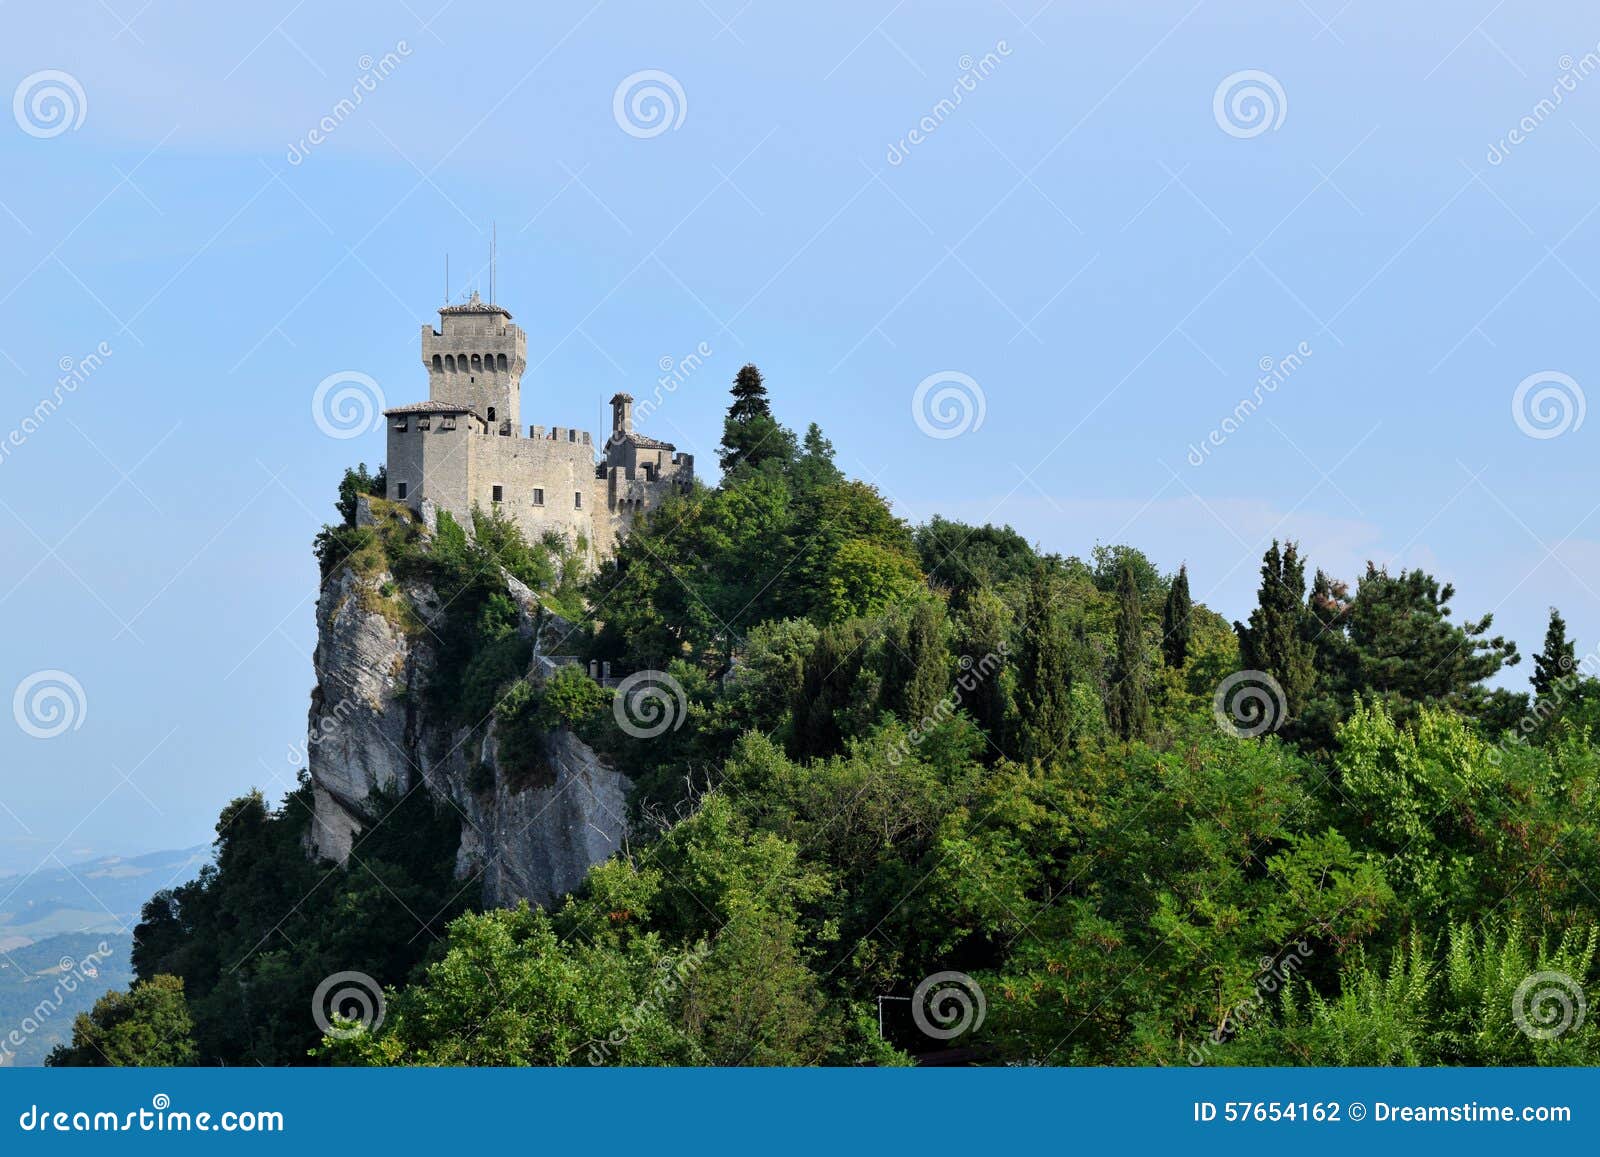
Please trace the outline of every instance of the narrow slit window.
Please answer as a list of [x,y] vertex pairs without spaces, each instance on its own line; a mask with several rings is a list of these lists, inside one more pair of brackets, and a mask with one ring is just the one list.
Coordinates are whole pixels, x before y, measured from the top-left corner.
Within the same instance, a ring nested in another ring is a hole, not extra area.
[[403,481],[397,482],[397,499],[404,500],[408,497],[408,484]]
[[492,488],[492,501],[499,504],[503,499],[503,487],[500,485],[494,485]]
[[536,506],[544,506],[544,490],[541,488],[534,488],[532,494],[532,503]]
[[574,509],[582,509],[582,494],[580,490],[574,494]]

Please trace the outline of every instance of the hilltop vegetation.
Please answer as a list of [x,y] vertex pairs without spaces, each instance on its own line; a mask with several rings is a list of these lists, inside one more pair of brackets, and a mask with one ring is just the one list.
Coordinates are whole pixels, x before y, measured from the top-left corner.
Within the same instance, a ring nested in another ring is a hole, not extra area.
[[[513,749],[567,727],[633,774],[636,840],[555,910],[482,910],[452,892],[450,819],[415,810],[348,870],[308,864],[301,853],[304,801],[239,800],[224,813],[217,870],[148,906],[134,958],[140,980],[181,977],[201,1062],[465,1064],[891,1064],[953,1044],[979,1062],[1071,1064],[1596,1064],[1600,1029],[1572,1015],[1557,1033],[1523,982],[1557,972],[1578,988],[1595,982],[1599,694],[1555,613],[1527,696],[1487,686],[1520,657],[1486,617],[1458,621],[1450,587],[1421,572],[1368,571],[1354,585],[1314,572],[1295,543],[1270,545],[1253,613],[1234,625],[1193,600],[1186,569],[1169,574],[1131,545],[1097,545],[1083,557],[1043,554],[1006,527],[904,523],[871,485],[845,477],[816,425],[798,437],[773,418],[759,374],[749,366],[737,380],[721,452],[724,478],[659,505],[582,586],[556,543],[527,544],[506,524],[480,516],[471,537],[448,523],[427,543],[346,522],[318,540],[325,572],[379,549],[391,574],[414,568],[450,591],[457,645],[424,695],[468,723],[497,712]],[[533,686],[498,576],[502,566],[585,624],[571,652],[654,677],[661,727],[574,671]],[[318,1039],[306,1007],[318,979],[360,966],[390,987],[382,1027]],[[893,1014],[880,1036],[878,997],[906,997],[940,973],[959,973],[973,1015],[932,1036]]]

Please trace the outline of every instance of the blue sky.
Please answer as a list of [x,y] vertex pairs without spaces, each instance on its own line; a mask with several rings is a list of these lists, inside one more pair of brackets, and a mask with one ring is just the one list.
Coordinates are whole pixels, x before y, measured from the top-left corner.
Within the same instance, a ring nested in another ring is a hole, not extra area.
[[[1424,566],[1458,586],[1457,614],[1494,616],[1530,652],[1558,603],[1584,651],[1600,643],[1600,545],[1591,464],[1600,420],[1557,415],[1558,437],[1512,412],[1519,382],[1548,373],[1570,400],[1594,384],[1600,130],[1600,19],[1575,3],[1544,5],[1536,22],[1503,3],[1068,3],[558,4],[211,5],[110,0],[7,8],[0,91],[25,90],[0,129],[0,442],[91,353],[101,364],[0,459],[4,691],[45,670],[71,675],[72,725],[51,739],[0,727],[0,869],[205,840],[224,801],[256,784],[280,795],[306,727],[316,575],[308,546],[345,464],[382,459],[381,433],[330,438],[312,414],[317,383],[344,370],[369,375],[391,405],[424,396],[417,332],[441,302],[447,251],[456,295],[486,281],[491,222],[498,224],[499,296],[530,335],[523,420],[602,428],[604,400],[620,388],[648,397],[663,362],[707,345],[712,356],[651,418],[649,431],[711,461],[729,380],[745,360],[761,365],[784,421],[821,423],[845,468],[878,484],[904,515],[1008,521],[1049,550],[1085,554],[1098,542],[1133,542],[1170,570],[1187,561],[1197,595],[1230,618],[1246,614],[1267,539],[1297,537],[1313,563],[1353,579],[1366,562]],[[984,417],[956,437],[928,437],[911,410],[918,383],[941,372],[967,375]],[[616,118],[618,85],[645,69],[672,77],[673,127]],[[1270,123],[1230,118],[1225,78],[1265,72]],[[1299,365],[1235,429],[1222,426],[1270,363],[1305,349]],[[66,124],[26,98],[68,74]],[[346,116],[336,108],[387,53],[393,61]]]

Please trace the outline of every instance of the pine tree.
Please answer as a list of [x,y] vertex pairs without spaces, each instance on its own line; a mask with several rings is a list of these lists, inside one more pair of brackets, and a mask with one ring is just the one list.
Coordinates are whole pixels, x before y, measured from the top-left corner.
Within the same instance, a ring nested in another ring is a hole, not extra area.
[[1557,689],[1559,682],[1571,675],[1575,668],[1575,646],[1568,636],[1565,622],[1557,609],[1552,606],[1542,652],[1534,658],[1534,669],[1530,681],[1537,697],[1543,699]]
[[1073,674],[1070,659],[1071,650],[1066,630],[1058,614],[1053,584],[1043,566],[1038,566],[1030,579],[1019,643],[1017,669],[1017,695],[1018,719],[1015,745],[1019,760],[1047,761],[1071,739]]
[[1303,709],[1315,684],[1314,648],[1306,636],[1302,619],[1305,590],[1304,565],[1295,542],[1280,545],[1276,539],[1264,555],[1257,608],[1251,612],[1249,626],[1235,622],[1244,668],[1269,673],[1282,688],[1286,701],[1286,717],[1293,720]]
[[1141,604],[1137,580],[1132,565],[1124,565],[1118,587],[1118,606],[1115,635],[1116,650],[1110,689],[1110,720],[1117,734],[1126,741],[1143,738],[1148,729],[1149,719],[1145,647]]
[[735,400],[730,406],[727,417],[733,421],[746,422],[758,417],[772,418],[767,392],[760,370],[753,364],[747,363],[738,372],[730,391]]
[[1163,608],[1162,623],[1163,636],[1162,645],[1163,656],[1167,667],[1180,670],[1186,663],[1191,636],[1190,616],[1192,611],[1192,603],[1186,566],[1182,565],[1172,584]]
[[794,478],[798,491],[805,492],[842,481],[844,476],[834,463],[835,452],[831,441],[824,436],[819,426],[813,422],[809,426],[804,437],[802,452],[795,466]]
[[739,469],[754,469],[765,461],[793,462],[796,452],[794,435],[779,424],[772,415],[767,391],[760,370],[753,364],[747,364],[738,371],[730,392],[734,399],[726,414],[722,443],[719,449],[719,465],[725,475]]

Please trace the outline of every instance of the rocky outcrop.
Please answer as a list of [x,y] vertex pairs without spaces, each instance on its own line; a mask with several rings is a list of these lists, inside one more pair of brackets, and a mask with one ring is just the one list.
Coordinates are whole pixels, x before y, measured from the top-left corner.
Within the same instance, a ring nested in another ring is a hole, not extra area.
[[[421,692],[433,668],[435,639],[428,624],[438,617],[438,596],[426,583],[398,582],[386,570],[364,575],[347,564],[330,576],[317,603],[318,640],[314,655],[316,676],[309,721],[308,760],[315,802],[310,852],[343,863],[359,845],[360,831],[381,819],[374,794],[392,789],[407,792],[419,786],[452,805],[463,825],[456,872],[464,882],[481,879],[484,903],[505,906],[522,898],[547,906],[580,884],[589,867],[620,850],[625,839],[628,779],[568,731],[545,735],[547,775],[530,787],[502,770],[493,718],[464,729],[430,717]],[[508,592],[520,609],[521,629],[533,640],[531,674],[536,680],[562,662],[561,647],[573,634],[572,625],[544,608],[535,593],[507,575]],[[357,521],[373,517],[364,501]]]

